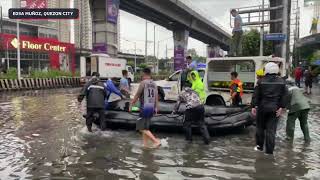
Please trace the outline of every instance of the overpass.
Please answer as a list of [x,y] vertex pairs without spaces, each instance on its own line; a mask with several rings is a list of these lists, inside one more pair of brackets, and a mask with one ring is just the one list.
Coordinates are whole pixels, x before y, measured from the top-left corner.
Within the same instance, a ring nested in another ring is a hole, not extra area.
[[[190,8],[179,0],[90,0],[90,7],[92,16],[93,32],[93,43],[107,43],[107,53],[116,56],[118,51],[118,34],[119,24],[117,12],[114,7],[118,7],[123,10],[160,25],[168,29],[173,31],[174,46],[175,52],[175,62],[177,62],[175,66],[184,66],[184,58],[186,53],[189,36],[208,44],[208,54],[216,54],[211,52],[216,50],[216,47],[220,47],[225,50],[229,50],[229,44],[231,37],[231,35],[215,24]],[[121,3],[118,6],[117,2]]]

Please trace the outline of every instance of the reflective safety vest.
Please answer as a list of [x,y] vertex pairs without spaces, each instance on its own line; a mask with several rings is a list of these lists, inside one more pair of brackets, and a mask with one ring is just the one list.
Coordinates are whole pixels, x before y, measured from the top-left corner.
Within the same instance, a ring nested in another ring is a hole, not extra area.
[[232,81],[231,80],[230,89],[230,94],[232,95],[234,92],[233,86],[236,85],[237,85],[237,89],[236,92],[240,93],[240,96],[243,96],[243,85],[242,81],[238,80],[240,79],[236,79]]

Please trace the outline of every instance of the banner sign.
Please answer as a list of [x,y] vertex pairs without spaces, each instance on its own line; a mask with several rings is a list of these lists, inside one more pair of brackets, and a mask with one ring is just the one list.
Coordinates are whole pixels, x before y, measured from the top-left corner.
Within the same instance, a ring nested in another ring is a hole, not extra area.
[[185,53],[184,48],[179,48],[179,47],[175,49],[174,52],[174,69],[175,71],[183,69],[185,69],[186,65],[185,60]]
[[106,0],[107,8],[107,21],[112,23],[116,24],[117,22],[119,11],[120,0]]
[[46,51],[59,53],[63,53],[70,52],[74,50],[74,45],[69,43],[64,43],[60,42],[55,39],[47,38],[36,38],[29,36],[20,35],[20,42],[19,44],[17,37],[16,39],[16,35],[10,34],[0,34],[1,39],[2,38],[3,42],[0,42],[4,44],[1,46],[7,49],[15,49],[20,45],[21,50],[38,51]]
[[286,39],[286,35],[281,33],[271,33],[269,34],[265,34],[264,36],[264,40],[269,41],[284,41]]
[[95,43],[93,44],[93,48],[92,52],[95,53],[107,53],[107,44],[105,43]]
[[189,35],[189,31],[183,30],[177,31],[179,30],[173,32],[175,33],[173,34],[174,38],[174,69],[175,71],[183,69],[185,69],[187,66],[186,62],[187,63],[185,59],[187,51],[187,47]]
[[21,8],[27,8],[31,9],[42,8],[47,8],[47,0],[21,0]]
[[320,0],[304,0],[304,6],[312,6],[316,4],[319,4],[320,2]]

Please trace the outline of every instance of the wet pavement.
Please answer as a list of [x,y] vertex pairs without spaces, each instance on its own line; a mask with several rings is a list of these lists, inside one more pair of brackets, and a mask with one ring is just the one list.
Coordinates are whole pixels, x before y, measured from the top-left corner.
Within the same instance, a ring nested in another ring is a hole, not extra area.
[[119,130],[102,132],[94,128],[94,134],[87,133],[81,113],[85,109],[77,103],[76,96],[79,89],[43,90],[45,91],[4,93],[0,94],[0,180],[21,179],[104,179],[110,180],[117,179],[144,179],[148,180],[165,179],[198,179],[202,180],[209,179],[292,179],[320,179],[320,97],[319,88],[317,88],[315,94],[310,97],[312,104],[312,110],[310,114],[309,123],[312,141],[309,145],[304,143],[301,131],[297,125],[294,143],[290,144],[285,140],[284,131],[284,122],[280,122],[274,157],[253,151],[254,143],[254,126],[241,131],[213,137],[210,146],[203,145],[199,136],[191,145],[185,142],[182,134],[171,134],[156,132],[155,134],[162,139],[163,144],[161,148],[156,150],[143,149],[140,135],[133,131]]

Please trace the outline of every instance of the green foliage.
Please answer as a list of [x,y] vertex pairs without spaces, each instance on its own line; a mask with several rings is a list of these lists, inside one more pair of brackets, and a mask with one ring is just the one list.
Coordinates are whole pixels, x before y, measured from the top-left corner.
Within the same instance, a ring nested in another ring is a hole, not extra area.
[[31,78],[48,78],[65,77],[73,77],[72,72],[63,71],[57,70],[48,70],[47,72],[43,71],[32,71],[30,75]]
[[[244,32],[242,44],[243,48],[243,56],[259,56],[260,48],[260,33],[258,30],[254,29],[252,30]],[[264,55],[267,56],[272,54],[272,42],[270,41],[264,41]]]
[[8,72],[4,74],[0,74],[0,79],[17,79],[17,72],[16,68],[11,68],[7,71]]
[[141,69],[147,68],[148,67],[147,64],[143,63],[141,63],[141,65],[140,63],[138,67]]
[[[57,70],[50,70],[46,71],[32,71],[29,76],[26,77],[33,78],[49,78],[66,77],[78,77],[80,76],[80,72],[78,70],[73,76],[72,72],[63,71]],[[0,79],[17,79],[17,72],[16,68],[11,68],[4,74],[0,74]]]
[[197,61],[197,63],[205,63],[206,61],[206,57],[200,56],[198,55],[197,51],[193,48],[187,50],[187,55],[192,57],[192,59]]

